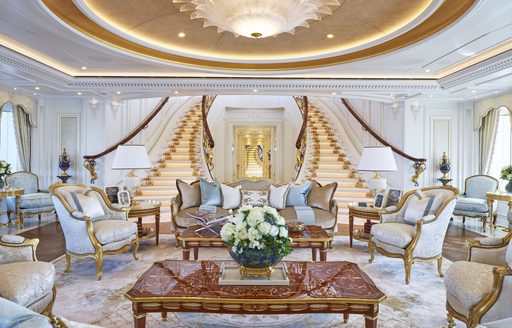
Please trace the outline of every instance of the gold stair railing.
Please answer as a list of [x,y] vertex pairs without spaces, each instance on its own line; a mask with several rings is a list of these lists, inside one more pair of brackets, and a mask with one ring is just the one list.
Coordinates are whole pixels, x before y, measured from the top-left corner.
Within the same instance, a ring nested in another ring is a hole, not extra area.
[[203,150],[205,161],[206,166],[208,170],[208,173],[211,179],[213,179],[212,170],[214,169],[213,156],[213,149],[215,145],[214,140],[208,125],[207,118],[209,111],[216,97],[215,95],[203,95],[201,103],[201,109],[203,128],[203,136],[202,140]]
[[414,157],[393,146],[374,131],[363,119],[354,108],[350,102],[346,98],[341,98],[342,102],[355,119],[360,123],[364,130],[368,131],[375,139],[385,146],[391,147],[392,151],[405,158],[412,161],[415,174],[411,177],[411,181],[417,186],[420,185],[418,181],[421,173],[425,171],[426,167],[426,159]]
[[296,148],[296,163],[295,167],[296,171],[296,176],[295,180],[297,179],[300,173],[302,167],[304,163],[306,150],[307,140],[308,110],[309,112],[308,98],[305,96],[300,97],[298,96],[294,96],[294,99],[298,107],[303,119],[302,125],[300,130],[295,144]]
[[161,99],[161,100],[152,112],[150,112],[146,118],[125,137],[120,140],[101,152],[93,155],[87,155],[83,156],[84,162],[83,166],[88,170],[91,176],[90,183],[93,184],[96,179],[97,181],[98,176],[95,169],[97,163],[96,161],[97,159],[106,155],[117,149],[118,146],[125,144],[135,137],[138,133],[142,131],[157,115],[162,109],[168,101],[170,97],[165,97]]

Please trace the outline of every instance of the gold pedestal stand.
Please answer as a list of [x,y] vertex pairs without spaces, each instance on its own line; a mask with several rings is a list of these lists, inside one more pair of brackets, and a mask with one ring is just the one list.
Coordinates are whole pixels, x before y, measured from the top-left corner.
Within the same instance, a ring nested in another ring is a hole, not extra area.
[[239,269],[242,281],[243,279],[244,281],[245,276],[252,275],[262,276],[266,276],[269,281],[271,278],[272,273],[275,271],[275,267],[261,268],[256,269],[254,268],[247,268],[242,265],[239,265]]

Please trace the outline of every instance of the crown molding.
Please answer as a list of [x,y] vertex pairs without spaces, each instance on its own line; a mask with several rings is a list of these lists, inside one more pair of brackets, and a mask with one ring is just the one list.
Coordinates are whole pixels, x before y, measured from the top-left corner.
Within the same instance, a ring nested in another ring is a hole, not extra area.
[[508,51],[468,67],[439,79],[437,80],[442,89],[449,89],[478,80],[492,74],[498,73],[507,69],[512,68],[512,50]]

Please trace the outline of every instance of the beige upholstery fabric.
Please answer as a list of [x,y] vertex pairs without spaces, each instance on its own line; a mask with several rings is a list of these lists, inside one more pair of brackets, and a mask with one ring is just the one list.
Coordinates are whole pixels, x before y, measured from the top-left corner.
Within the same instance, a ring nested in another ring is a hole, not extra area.
[[103,220],[101,221],[97,221],[93,223],[94,230],[94,234],[98,241],[103,245],[119,241],[128,238],[132,235],[137,234],[137,224],[133,222],[128,221],[110,220]]
[[[313,210],[315,217],[315,224],[320,226],[325,229],[330,229],[334,227],[335,221],[335,216],[331,212],[327,211],[321,209],[313,208]],[[279,211],[279,214],[285,219],[286,223],[297,223],[297,217],[294,207],[288,207]]]
[[478,237],[474,239],[478,241],[479,241],[481,245],[497,245],[502,243],[503,241],[503,239],[502,238],[494,237]]
[[376,246],[383,249],[388,252],[393,254],[397,254],[404,255],[405,252],[403,248],[398,247],[388,244],[384,243],[380,241],[374,237],[372,237],[372,241],[376,244]]
[[415,227],[411,225],[407,224],[399,223],[383,223],[381,224],[377,224],[372,226],[371,231],[372,236],[386,244],[393,245],[401,248],[405,248],[409,245],[412,240],[414,236],[415,231]]
[[313,183],[312,187],[308,193],[308,197],[307,204],[312,207],[322,209],[328,211],[330,210],[330,203],[332,199],[337,188],[337,183],[333,182],[322,187],[316,183]]
[[466,309],[470,309],[484,297],[491,292],[493,284],[493,266],[479,263],[472,262],[460,261],[452,264],[447,271],[445,275],[445,284],[447,292],[457,299]]
[[[0,264],[4,264],[16,262],[31,261],[33,260],[33,256],[32,247],[29,246],[25,247],[11,247],[0,245]],[[0,275],[0,280],[2,279]]]
[[0,265],[0,296],[26,307],[36,302],[52,291],[55,279],[55,269],[53,264],[45,262],[19,262]]
[[458,313],[464,315],[467,319],[469,316],[469,309],[463,304],[454,296],[448,292],[446,294],[446,299],[447,301],[454,310]]
[[503,287],[501,291],[500,295],[495,303],[487,313],[482,317],[481,321],[482,323],[491,322],[503,319],[512,317],[512,275],[504,277]]
[[184,181],[178,179],[176,182],[177,188],[181,196],[182,202],[181,209],[185,209],[193,207],[197,207],[201,205],[201,194],[200,185],[198,181],[191,183],[190,185]]
[[[198,224],[197,220],[186,214],[196,212],[199,210],[199,207],[193,207],[191,208],[184,209],[179,212],[176,217],[176,222],[179,226],[183,227],[187,227]],[[220,207],[217,207],[217,210],[216,214],[221,215],[227,215],[229,214],[228,210],[226,210]]]
[[115,251],[120,249],[125,246],[129,245],[133,242],[132,241],[136,239],[136,234],[133,234],[128,237],[129,238],[123,239],[118,241],[103,245],[101,247],[103,251]]
[[475,262],[497,266],[503,266],[506,262],[506,256],[507,246],[503,246],[505,247],[487,249],[481,248],[471,248],[471,262]]
[[33,311],[38,313],[42,313],[47,307],[49,305],[53,298],[53,292],[51,289],[48,293],[38,300],[28,306],[29,309]]

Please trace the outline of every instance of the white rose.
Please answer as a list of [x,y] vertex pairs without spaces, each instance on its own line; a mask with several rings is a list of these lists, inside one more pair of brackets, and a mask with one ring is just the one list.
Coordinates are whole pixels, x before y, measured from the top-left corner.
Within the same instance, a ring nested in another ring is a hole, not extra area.
[[249,245],[250,248],[257,248],[261,249],[262,247],[259,242],[260,241],[251,241]]
[[233,238],[235,231],[233,224],[228,223],[223,226],[220,232],[220,233],[222,240],[227,242]]
[[263,222],[258,225],[258,230],[264,235],[265,235],[269,234],[272,227],[269,223],[265,222]]
[[270,230],[269,234],[274,237],[278,235],[279,233],[279,227],[275,226],[272,226]]
[[277,216],[276,223],[279,225],[285,225],[285,219],[281,216]]
[[252,241],[257,240],[259,240],[261,237],[258,230],[252,227],[248,229],[248,234],[247,232],[248,239]]
[[286,237],[288,236],[288,232],[287,228],[283,226],[284,227],[280,227],[279,230],[279,236],[282,237]]

